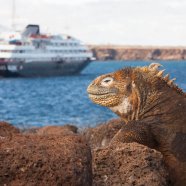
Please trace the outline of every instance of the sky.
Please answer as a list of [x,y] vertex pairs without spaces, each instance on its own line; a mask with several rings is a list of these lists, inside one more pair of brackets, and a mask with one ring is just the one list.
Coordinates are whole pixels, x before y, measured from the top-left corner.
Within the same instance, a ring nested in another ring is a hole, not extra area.
[[[186,46],[186,0],[14,0],[16,5],[14,23],[19,30],[29,24],[38,24],[41,26],[41,30],[51,33],[63,33],[71,35],[83,41],[88,44],[105,44],[128,45],[146,45],[179,46]],[[6,27],[11,27],[12,21],[12,10],[13,0],[0,0],[0,29]]]

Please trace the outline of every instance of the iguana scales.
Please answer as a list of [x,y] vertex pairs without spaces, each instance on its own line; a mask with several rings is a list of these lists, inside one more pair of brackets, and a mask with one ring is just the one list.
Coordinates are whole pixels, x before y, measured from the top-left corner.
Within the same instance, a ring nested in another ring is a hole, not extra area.
[[173,184],[179,186],[186,186],[186,95],[173,81],[169,79],[169,75],[163,76],[163,70],[159,70],[160,63],[152,63],[150,66],[131,68],[130,67],[119,70],[113,73],[103,75],[97,78],[88,86],[87,90],[90,98],[93,102],[109,108],[123,119],[127,123],[118,132],[114,137],[112,141],[131,142],[137,142],[160,151],[164,155],[165,162],[169,169],[170,175]]

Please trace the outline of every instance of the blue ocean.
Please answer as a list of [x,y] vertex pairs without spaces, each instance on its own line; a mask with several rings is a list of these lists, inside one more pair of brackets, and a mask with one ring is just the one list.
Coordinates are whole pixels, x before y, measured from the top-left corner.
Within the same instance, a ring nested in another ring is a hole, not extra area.
[[[108,120],[117,116],[108,109],[94,104],[90,101],[86,92],[86,88],[93,79],[102,74],[112,72],[127,66],[140,66],[149,65],[149,62],[139,61],[135,62],[131,61],[120,62],[116,61],[111,61],[107,62],[93,62],[82,71],[80,75],[74,76],[55,77],[45,78],[4,78],[0,79],[0,120],[9,122],[16,126],[23,128],[40,126],[51,125],[56,125],[73,124],[79,127],[84,127],[95,126],[95,125]],[[159,61],[167,71],[164,73],[169,73],[172,78],[176,77],[176,83],[186,92],[186,61],[174,61],[164,62]]]

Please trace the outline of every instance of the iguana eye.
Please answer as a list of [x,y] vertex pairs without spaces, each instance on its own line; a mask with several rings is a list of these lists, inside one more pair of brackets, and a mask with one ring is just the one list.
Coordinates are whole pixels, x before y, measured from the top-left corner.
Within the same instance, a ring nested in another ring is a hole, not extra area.
[[104,86],[109,86],[111,83],[112,85],[113,79],[112,77],[107,77],[105,78],[101,81],[101,85]]

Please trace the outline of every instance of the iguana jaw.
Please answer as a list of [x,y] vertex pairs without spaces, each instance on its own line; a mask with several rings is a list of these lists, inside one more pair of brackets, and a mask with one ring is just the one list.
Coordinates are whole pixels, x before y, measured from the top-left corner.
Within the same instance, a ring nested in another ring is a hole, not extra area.
[[[89,98],[95,103],[100,105],[103,106],[107,107],[122,118],[123,118],[125,122],[127,122],[132,119],[131,114],[132,110],[133,112],[133,107],[129,98],[124,96],[124,98],[121,94],[117,94],[114,90],[113,92],[111,91],[102,93],[98,92],[97,93],[95,92],[91,93],[91,91],[87,90],[89,94]],[[135,114],[134,115],[135,117]]]
[[93,94],[89,93],[89,97],[93,99],[106,99],[108,97],[117,95],[115,93],[111,93],[97,94]]
[[110,107],[117,105],[119,100],[118,99],[118,95],[117,97],[118,90],[114,88],[109,89],[104,87],[99,87],[95,85],[90,85],[87,89],[88,94],[90,99],[95,103],[103,106]]

